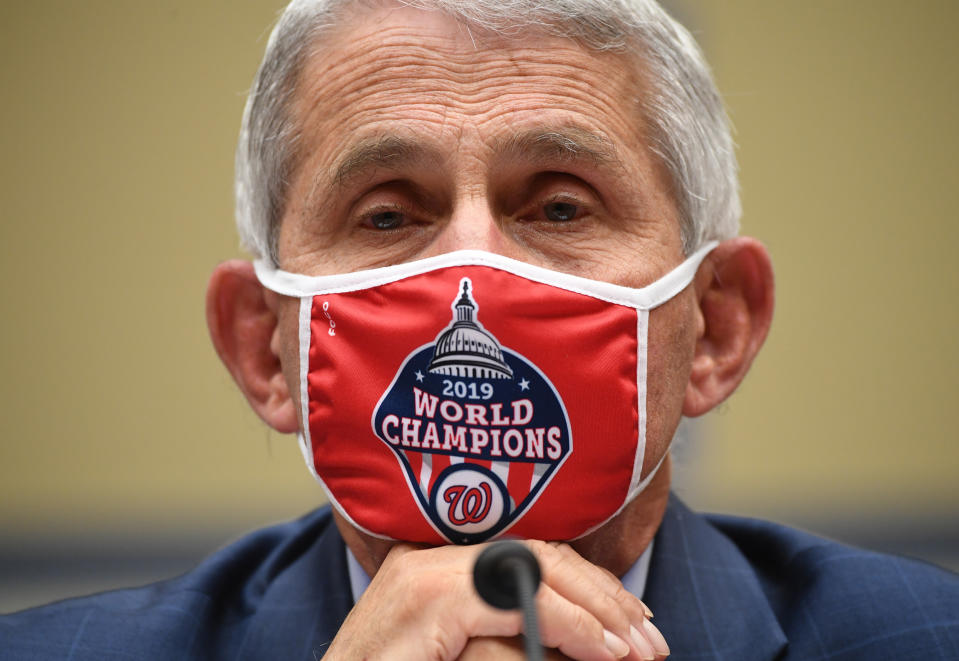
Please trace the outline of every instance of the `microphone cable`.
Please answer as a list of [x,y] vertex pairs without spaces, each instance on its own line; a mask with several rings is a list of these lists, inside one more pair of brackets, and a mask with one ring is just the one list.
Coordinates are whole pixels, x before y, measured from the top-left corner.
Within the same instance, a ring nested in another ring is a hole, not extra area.
[[543,652],[539,635],[537,614],[534,599],[541,577],[539,564],[532,552],[524,545],[515,541],[500,541],[489,545],[478,556],[473,569],[473,581],[477,592],[485,602],[496,608],[504,610],[522,610],[524,623],[524,645],[527,658],[532,661],[543,661]]

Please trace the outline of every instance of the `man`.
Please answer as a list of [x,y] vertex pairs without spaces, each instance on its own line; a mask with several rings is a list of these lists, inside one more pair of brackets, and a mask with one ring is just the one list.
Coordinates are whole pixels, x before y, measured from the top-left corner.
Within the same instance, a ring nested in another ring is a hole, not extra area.
[[484,606],[469,584],[477,546],[446,544],[512,533],[524,539],[544,568],[538,603],[544,644],[555,658],[600,659],[959,658],[959,592],[955,576],[914,563],[857,551],[766,523],[698,517],[669,495],[669,445],[682,415],[699,416],[721,403],[742,381],[770,326],[773,303],[772,270],[766,250],[755,240],[736,236],[739,211],[731,140],[718,96],[691,37],[651,2],[305,1],[291,3],[274,32],[247,107],[238,155],[238,222],[245,245],[261,261],[220,264],[208,285],[208,323],[216,349],[255,411],[276,431],[301,434],[307,461],[337,505],[227,547],[185,577],[146,588],[72,601],[6,618],[0,631],[5,658],[510,658],[519,654],[520,617]]

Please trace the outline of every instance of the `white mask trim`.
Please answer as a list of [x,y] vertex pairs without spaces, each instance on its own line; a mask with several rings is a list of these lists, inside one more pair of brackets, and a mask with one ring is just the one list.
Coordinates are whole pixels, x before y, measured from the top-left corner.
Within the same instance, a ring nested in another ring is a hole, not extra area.
[[263,259],[254,261],[256,275],[262,284],[276,293],[293,297],[303,297],[352,291],[378,286],[444,267],[475,265],[498,268],[531,280],[627,307],[649,310],[671,299],[689,284],[703,259],[719,242],[710,241],[661,278],[643,288],[631,288],[550,270],[496,254],[478,250],[461,250],[402,264],[348,273],[322,276],[310,276],[282,271]]
[[637,403],[637,442],[638,446],[634,461],[632,477],[630,483],[630,491],[627,501],[631,500],[640,480],[646,447],[646,426],[647,418],[646,395],[647,363],[649,312],[645,310],[637,310],[637,343],[636,366]]

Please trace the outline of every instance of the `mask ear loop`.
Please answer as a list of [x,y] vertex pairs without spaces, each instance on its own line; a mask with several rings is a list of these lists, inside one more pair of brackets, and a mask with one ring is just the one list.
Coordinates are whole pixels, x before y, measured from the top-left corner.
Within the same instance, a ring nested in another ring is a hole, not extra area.
[[299,389],[301,420],[300,430],[297,435],[298,440],[303,457],[312,475],[323,487],[325,492],[329,495],[329,491],[316,470],[313,454],[309,423],[308,379],[309,361],[309,352],[311,336],[312,306],[313,296],[301,296],[300,301],[298,324],[299,356]]
[[637,445],[629,491],[626,497],[626,503],[630,502],[648,483],[652,476],[657,472],[659,465],[647,476],[646,480],[640,481],[641,474],[646,452],[646,441],[647,407],[646,402],[647,386],[646,379],[647,373],[648,331],[649,311],[644,309],[637,309],[637,329],[636,333],[637,345],[636,365],[637,409]]
[[671,449],[672,439],[666,450],[645,478],[641,478],[646,451],[647,406],[646,401],[647,388],[649,311],[675,297],[691,283],[700,265],[707,255],[718,245],[718,241],[711,241],[690,256],[682,263],[655,282],[640,290],[633,290],[645,300],[635,306],[637,317],[636,338],[637,342],[636,369],[637,404],[637,444],[630,486],[621,506],[605,520],[591,527],[573,539],[578,539],[590,534],[604,525],[616,516],[648,486],[658,473]]
[[706,256],[718,245],[718,241],[709,241],[680,264],[656,281],[640,289],[634,290],[636,299],[635,308],[648,311],[654,309],[673,298],[689,286]]
[[624,505],[630,502],[647,487],[658,472],[671,448],[672,440],[663,455],[645,478],[641,479],[642,469],[646,453],[647,401],[649,311],[672,299],[690,285],[705,257],[718,245],[718,241],[710,241],[690,256],[686,260],[664,276],[642,290],[649,294],[649,301],[646,307],[637,307],[637,371],[636,375],[637,393],[637,447],[630,487]]

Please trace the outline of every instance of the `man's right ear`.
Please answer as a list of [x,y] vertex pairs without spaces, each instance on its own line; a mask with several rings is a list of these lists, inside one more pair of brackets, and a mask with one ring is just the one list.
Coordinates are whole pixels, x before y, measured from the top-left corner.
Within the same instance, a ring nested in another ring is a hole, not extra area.
[[261,285],[256,277],[252,263],[244,260],[231,260],[217,265],[209,281],[206,298],[206,317],[212,341],[219,356],[256,413],[272,428],[282,433],[295,433],[298,429],[296,411],[273,339],[278,325],[275,296]]

